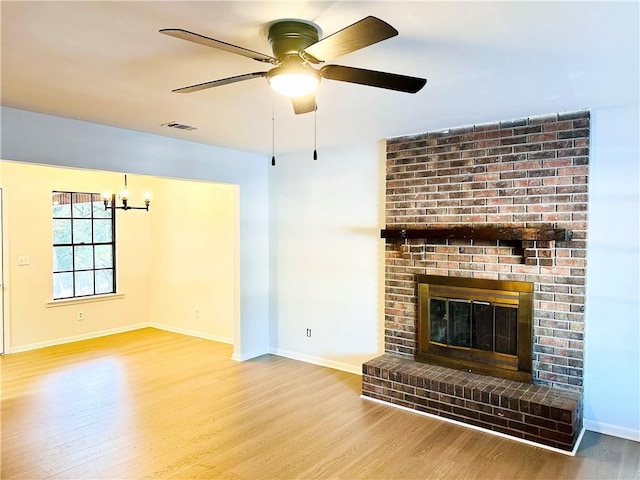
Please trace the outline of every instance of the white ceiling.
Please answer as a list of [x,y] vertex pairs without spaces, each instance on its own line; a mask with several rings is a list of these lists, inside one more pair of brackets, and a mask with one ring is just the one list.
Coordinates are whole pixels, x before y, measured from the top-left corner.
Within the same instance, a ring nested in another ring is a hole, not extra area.
[[[603,108],[638,100],[638,2],[453,2],[247,1],[23,2],[1,1],[2,105],[264,154],[271,154],[273,104],[277,153],[313,149],[314,114],[294,115],[288,99],[273,95],[263,78],[188,94],[171,93],[173,88],[266,69],[264,64],[236,55],[158,34],[161,28],[182,28],[271,55],[263,25],[278,18],[299,18],[316,22],[326,36],[370,14],[383,19],[399,30],[399,36],[327,62],[429,78],[425,89],[414,95],[327,80],[323,80],[318,93],[318,149],[449,127],[583,108]],[[160,126],[171,120],[199,127],[189,133]]]

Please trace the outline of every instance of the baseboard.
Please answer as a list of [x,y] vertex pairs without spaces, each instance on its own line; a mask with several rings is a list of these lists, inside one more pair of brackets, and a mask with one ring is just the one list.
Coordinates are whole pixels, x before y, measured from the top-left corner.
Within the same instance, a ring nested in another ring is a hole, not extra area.
[[[147,322],[138,324],[96,331],[84,334],[67,337],[24,345],[8,349],[6,353],[10,354],[17,353],[80,341],[136,330],[149,327],[171,332],[204,339],[221,343],[232,344],[232,340],[228,338],[215,336],[192,330],[151,322]],[[252,358],[259,355],[254,355],[243,359]],[[259,354],[264,354],[269,352],[265,351]]]
[[129,325],[124,327],[120,327],[96,331],[84,334],[60,338],[11,348],[6,352],[10,354],[24,352],[37,349],[60,345],[79,341],[92,339],[115,334],[122,333],[149,327],[152,325],[148,323],[140,323],[142,324]]
[[585,429],[591,431],[638,442],[640,442],[640,431],[615,425],[584,419],[583,421]]
[[270,353],[276,355],[325,367],[343,371],[355,374],[362,375],[362,366],[360,365],[356,366],[345,363],[322,358],[279,349],[271,349]]
[[171,326],[164,324],[156,323],[152,322],[148,326],[158,329],[174,333],[182,334],[188,336],[204,339],[221,343],[229,344],[233,343],[231,338],[223,337],[212,335],[189,329]]
[[267,354],[272,353],[267,349],[260,349],[249,352],[241,353],[241,354],[234,352],[231,357],[231,360],[241,362]]
[[434,419],[458,425],[464,427],[490,434],[511,440],[570,456],[575,456],[583,437],[585,431],[585,427],[581,430],[572,451],[568,451],[508,435],[503,433],[468,424],[444,417],[439,416],[406,407],[363,395],[360,398],[370,401],[406,411],[428,417]]

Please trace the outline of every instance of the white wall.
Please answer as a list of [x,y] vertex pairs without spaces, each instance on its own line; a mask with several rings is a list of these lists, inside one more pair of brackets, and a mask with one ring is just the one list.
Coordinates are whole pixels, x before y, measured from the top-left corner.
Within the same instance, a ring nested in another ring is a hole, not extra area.
[[228,343],[233,342],[233,325],[238,322],[239,308],[235,292],[239,290],[239,244],[237,218],[237,186],[233,185],[162,179],[155,179],[153,187],[154,198],[152,222],[153,228],[150,278],[151,322],[161,328]]
[[[384,246],[379,237],[384,215],[383,205],[384,197],[378,189],[384,188],[384,146],[381,142],[321,151],[319,159],[313,162],[310,152],[277,156],[277,166],[270,171],[271,256],[272,316],[278,328],[272,333],[274,352],[280,355],[360,373],[363,362],[383,352],[383,289],[382,276]],[[306,336],[307,328],[311,329],[311,337]]]
[[640,172],[639,111],[636,103],[636,107],[601,109],[592,112],[592,124],[589,193],[589,223],[587,256],[587,280],[585,350],[585,383],[584,410],[585,426],[589,429],[640,441],[640,212]]
[[257,155],[180,140],[15,109],[1,107],[2,131],[0,155],[2,159],[46,164],[217,182],[239,185],[240,255],[240,292],[240,324],[233,327],[234,347],[233,358],[241,360],[267,352],[269,343],[268,294],[269,287],[268,234],[268,186],[267,177],[268,159]]

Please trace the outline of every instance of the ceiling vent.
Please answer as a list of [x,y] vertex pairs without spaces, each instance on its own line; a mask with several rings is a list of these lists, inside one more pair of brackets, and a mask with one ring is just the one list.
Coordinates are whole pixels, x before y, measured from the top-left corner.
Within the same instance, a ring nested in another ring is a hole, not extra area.
[[161,125],[166,127],[189,131],[196,130],[199,128],[189,125],[183,124],[176,122],[169,122]]

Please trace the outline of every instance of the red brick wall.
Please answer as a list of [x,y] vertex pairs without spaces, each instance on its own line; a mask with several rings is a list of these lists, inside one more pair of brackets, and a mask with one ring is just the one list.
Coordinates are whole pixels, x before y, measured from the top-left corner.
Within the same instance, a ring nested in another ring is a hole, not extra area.
[[526,242],[522,245],[507,242],[458,240],[440,241],[409,240],[402,244],[387,243],[385,256],[385,352],[398,356],[413,357],[415,348],[416,297],[415,274],[423,274],[525,281],[534,283],[533,371],[534,383],[575,390],[582,390],[583,372],[589,130],[589,111],[581,111],[493,123],[387,139],[386,228],[420,228],[454,226],[553,226],[573,231],[571,242]]

